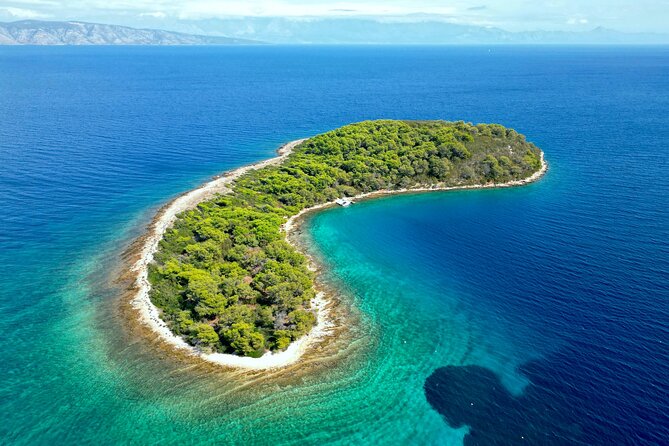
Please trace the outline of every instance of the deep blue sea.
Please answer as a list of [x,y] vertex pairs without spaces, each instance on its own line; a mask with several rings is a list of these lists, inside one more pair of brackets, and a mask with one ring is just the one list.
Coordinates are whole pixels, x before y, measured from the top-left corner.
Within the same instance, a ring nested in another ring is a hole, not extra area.
[[[669,438],[669,47],[353,47],[261,46],[257,47],[0,47],[0,396],[1,444],[246,444],[661,445]],[[122,255],[162,203],[220,172],[272,156],[279,144],[357,121],[377,118],[458,120],[499,123],[516,129],[544,150],[551,169],[541,181],[523,188],[410,195],[374,200],[318,213],[305,225],[315,253],[327,267],[326,280],[341,291],[342,303],[357,315],[352,340],[331,367],[291,378],[231,375],[192,366],[134,335],[124,314],[116,277],[124,265]]]

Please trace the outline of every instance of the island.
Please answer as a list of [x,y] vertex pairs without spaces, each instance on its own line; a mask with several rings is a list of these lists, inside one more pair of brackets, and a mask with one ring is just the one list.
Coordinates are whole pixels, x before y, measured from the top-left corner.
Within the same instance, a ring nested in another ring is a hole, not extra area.
[[239,45],[262,44],[257,41],[219,36],[196,35],[156,29],[140,29],[123,26],[75,21],[66,21],[22,20],[8,23],[0,22],[0,45]]
[[313,210],[383,194],[470,188],[516,186],[536,180],[547,170],[543,152],[516,131],[497,124],[474,124],[464,122],[379,120],[356,123],[304,140],[295,141],[283,147],[278,157],[236,170],[176,199],[159,213],[143,246],[141,258],[136,267],[139,292],[134,302],[153,329],[174,345],[225,365],[257,368],[281,366],[297,359],[304,348],[293,349],[292,355],[280,357],[307,337],[321,324],[324,314],[315,285],[316,278],[304,253],[286,237],[298,217]]

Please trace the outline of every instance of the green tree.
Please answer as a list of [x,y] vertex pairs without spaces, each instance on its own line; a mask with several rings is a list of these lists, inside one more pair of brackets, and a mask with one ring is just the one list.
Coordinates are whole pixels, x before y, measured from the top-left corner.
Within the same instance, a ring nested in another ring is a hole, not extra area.
[[290,331],[286,330],[277,330],[273,333],[275,338],[273,347],[278,350],[283,350],[288,347],[291,341],[291,335]]
[[293,330],[300,335],[307,333],[311,328],[314,324],[316,320],[315,316],[312,312],[306,311],[302,309],[297,309],[288,314],[288,321]]
[[253,325],[248,323],[240,322],[234,324],[228,329],[224,330],[221,337],[223,341],[235,351],[245,356],[247,356],[262,349],[265,341],[263,335],[255,330]]
[[219,345],[219,337],[214,328],[207,324],[203,323],[196,323],[191,328],[191,339],[195,346],[196,345],[216,349]]

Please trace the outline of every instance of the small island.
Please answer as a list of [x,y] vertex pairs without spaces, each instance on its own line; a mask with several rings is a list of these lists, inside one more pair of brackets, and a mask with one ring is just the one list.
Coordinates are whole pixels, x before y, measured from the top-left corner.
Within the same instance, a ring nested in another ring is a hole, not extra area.
[[311,332],[320,317],[313,303],[316,295],[313,273],[304,254],[287,241],[285,232],[297,216],[343,199],[347,200],[371,195],[403,192],[520,185],[537,179],[546,169],[542,151],[517,132],[496,124],[470,124],[465,122],[380,120],[357,123],[287,145],[279,157],[237,170],[204,186],[199,194],[177,198],[153,224],[154,238],[149,237],[142,256],[145,262],[138,267],[140,286],[144,292],[145,315],[159,332],[198,353],[257,358],[282,351]]

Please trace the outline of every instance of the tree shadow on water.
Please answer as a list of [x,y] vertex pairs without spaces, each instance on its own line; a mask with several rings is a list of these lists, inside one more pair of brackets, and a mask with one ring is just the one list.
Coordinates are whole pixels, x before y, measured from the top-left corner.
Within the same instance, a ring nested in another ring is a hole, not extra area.
[[557,415],[549,402],[541,398],[532,398],[532,402],[527,401],[528,391],[532,392],[532,384],[527,388],[523,396],[516,398],[505,388],[496,374],[485,368],[478,366],[447,366],[437,370],[428,378],[425,384],[426,397],[434,409],[441,413],[450,426],[457,428],[467,425],[470,430],[464,441],[464,445],[498,445],[521,444],[554,445],[574,443],[579,434],[579,425],[573,426],[564,432],[554,432],[556,421],[552,418]]
[[650,410],[634,396],[628,381],[615,370],[606,377],[602,368],[593,369],[576,360],[568,352],[526,364],[519,369],[531,382],[520,396],[515,396],[506,389],[497,375],[488,369],[478,366],[448,366],[437,369],[424,383],[426,397],[431,406],[444,417],[445,421],[453,428],[470,427],[464,441],[465,446],[482,445],[592,445],[661,444],[665,431],[660,410]]

